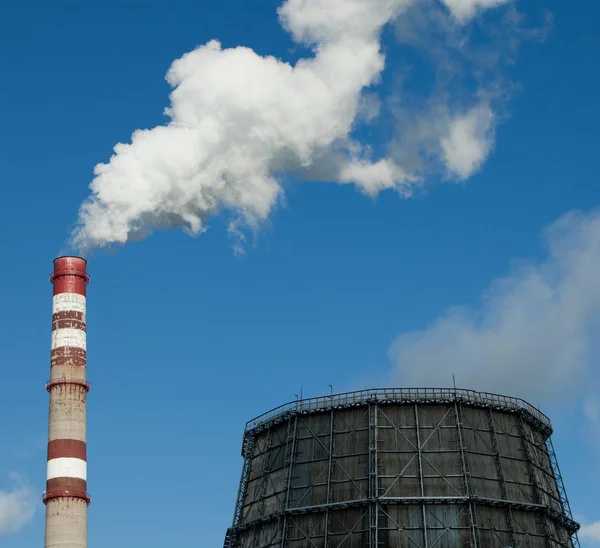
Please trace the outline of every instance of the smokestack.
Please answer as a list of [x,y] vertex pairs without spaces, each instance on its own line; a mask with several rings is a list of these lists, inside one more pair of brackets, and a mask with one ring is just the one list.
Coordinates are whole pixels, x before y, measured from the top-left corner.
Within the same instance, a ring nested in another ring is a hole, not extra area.
[[89,278],[86,272],[86,260],[79,257],[66,256],[54,259],[54,270],[50,280],[53,285],[53,306],[50,381],[45,385],[50,395],[47,468],[47,481],[43,501],[46,506],[45,548],[87,548],[87,507],[90,502],[86,482],[86,401],[89,384],[86,379],[86,288]]

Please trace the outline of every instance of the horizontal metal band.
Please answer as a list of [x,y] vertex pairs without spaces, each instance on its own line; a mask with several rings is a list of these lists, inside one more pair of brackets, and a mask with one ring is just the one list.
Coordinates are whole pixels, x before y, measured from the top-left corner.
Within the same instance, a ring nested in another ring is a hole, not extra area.
[[88,275],[70,274],[66,274],[62,275],[53,275],[51,281],[53,284],[53,291],[54,295],[65,294],[78,294],[84,296],[86,295],[86,287],[89,280]]
[[53,313],[57,313],[67,311],[74,311],[79,312],[85,315],[86,309],[86,297],[83,295],[75,293],[60,293],[53,296]]
[[293,508],[274,512],[245,523],[236,524],[227,531],[232,534],[249,530],[261,524],[278,520],[282,517],[312,513],[318,513],[353,508],[368,507],[372,505],[378,505],[382,507],[396,505],[411,505],[417,507],[424,505],[465,505],[471,503],[478,505],[492,507],[501,507],[514,510],[521,510],[542,513],[554,522],[559,524],[567,530],[571,535],[579,531],[580,525],[564,514],[542,504],[528,503],[506,500],[491,499],[474,496],[446,497],[428,497],[374,497]]
[[51,348],[54,349],[61,347],[74,347],[86,350],[86,332],[79,329],[70,329],[66,328],[64,329],[58,329],[52,332],[52,344]]
[[58,386],[77,386],[85,390],[85,392],[89,392],[91,388],[90,383],[83,378],[68,377],[59,377],[51,380],[46,383],[46,389],[49,393],[54,388]]
[[91,502],[91,496],[87,492],[70,490],[66,490],[64,491],[44,491],[42,500],[45,505],[54,500],[61,499],[79,499],[86,502],[88,506]]
[[87,463],[85,460],[78,458],[55,458],[47,461],[47,480],[58,478],[75,478],[85,481],[87,476]]
[[81,348],[64,346],[55,348],[51,352],[51,367],[56,366],[67,365],[80,366],[85,367],[87,359],[86,350]]
[[322,413],[333,410],[366,407],[373,405],[449,405],[456,404],[466,407],[495,410],[519,415],[528,423],[543,434],[545,440],[553,433],[549,418],[524,400],[495,394],[459,389],[431,388],[391,389],[378,389],[364,390],[289,402],[273,409],[247,422],[243,439],[242,454],[245,458],[244,447],[248,437],[296,416]]
[[48,446],[47,459],[48,461],[59,458],[71,458],[80,459],[85,461],[87,456],[86,447],[86,442],[84,441],[69,439],[57,439],[48,442]]
[[77,478],[61,477],[59,478],[49,479],[46,483],[46,490],[43,497],[43,501],[45,504],[49,501],[54,499],[67,497],[83,499],[89,504],[91,499],[87,492],[87,481]]

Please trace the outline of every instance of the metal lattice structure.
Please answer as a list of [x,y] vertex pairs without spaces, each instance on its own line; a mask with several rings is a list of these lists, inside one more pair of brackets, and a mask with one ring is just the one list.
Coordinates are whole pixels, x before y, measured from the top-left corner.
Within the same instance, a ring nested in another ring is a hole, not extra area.
[[550,437],[552,429],[549,419],[536,408],[517,398],[457,389],[374,389],[290,402],[252,420],[246,426],[242,448],[244,463],[232,527],[227,532],[224,548],[518,548],[579,547],[576,533],[580,526],[573,520]]

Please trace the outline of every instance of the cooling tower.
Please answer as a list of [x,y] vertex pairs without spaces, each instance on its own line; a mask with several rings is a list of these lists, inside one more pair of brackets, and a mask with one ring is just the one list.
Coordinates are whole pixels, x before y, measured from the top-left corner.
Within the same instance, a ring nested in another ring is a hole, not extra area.
[[224,548],[436,548],[577,547],[578,524],[573,521],[550,436],[553,431],[549,419],[537,409],[520,399],[466,390],[444,389],[375,389],[291,402],[266,413],[247,423],[242,444],[243,467],[233,523],[226,536]]
[[87,548],[87,506],[90,501],[87,489],[86,428],[86,402],[89,385],[86,379],[86,287],[89,280],[86,270],[86,260],[78,257],[60,257],[54,260],[54,270],[50,279],[53,285],[53,306],[50,380],[46,386],[50,396],[46,490],[43,498],[46,508],[45,548]]

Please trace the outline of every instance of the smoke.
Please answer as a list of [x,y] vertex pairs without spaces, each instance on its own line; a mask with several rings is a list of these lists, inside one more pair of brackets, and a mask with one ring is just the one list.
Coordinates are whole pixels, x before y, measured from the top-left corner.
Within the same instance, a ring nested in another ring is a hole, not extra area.
[[[495,281],[485,295],[479,309],[450,309],[424,330],[402,334],[392,345],[390,355],[395,365],[395,380],[422,386],[439,385],[441,379],[451,379],[452,374],[456,374],[457,381],[472,388],[516,395],[541,403],[559,394],[563,397],[570,395],[576,388],[580,396],[586,392],[585,387],[593,385],[595,372],[591,367],[600,349],[595,335],[600,324],[600,285],[597,280],[600,269],[600,212],[588,213],[570,213],[558,220],[547,229],[544,234],[548,249],[548,257],[540,264],[522,263],[509,275]],[[596,400],[589,400],[584,410],[590,423],[599,416]]]
[[14,474],[10,476],[14,485],[11,489],[5,490],[0,490],[0,535],[5,535],[17,533],[32,519],[35,511],[35,498],[31,489],[19,479],[21,478]]
[[[180,227],[194,235],[204,231],[208,217],[225,209],[233,216],[231,232],[237,234],[244,227],[256,228],[266,220],[283,195],[282,182],[287,175],[353,185],[370,196],[391,188],[407,198],[422,181],[422,174],[398,162],[392,154],[374,158],[371,149],[358,141],[353,134],[359,120],[371,120],[377,116],[378,99],[364,92],[377,83],[386,64],[379,39],[383,26],[394,20],[401,20],[411,6],[427,0],[286,0],[278,11],[280,22],[297,44],[311,48],[312,55],[290,64],[244,47],[225,49],[215,39],[174,61],[165,78],[173,88],[166,113],[170,118],[169,124],[133,133],[130,144],[118,143],[108,163],[96,165],[89,198],[82,204],[71,244],[82,251],[143,238],[156,229]],[[494,115],[488,102],[481,98],[476,106],[445,112],[446,128],[436,135],[438,158],[456,178],[465,179],[480,167],[493,146]],[[445,17],[463,25],[480,11],[504,3],[497,0],[443,0]]]

